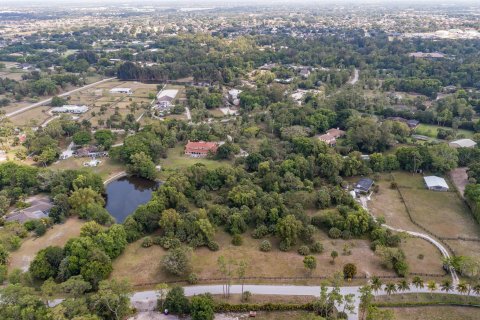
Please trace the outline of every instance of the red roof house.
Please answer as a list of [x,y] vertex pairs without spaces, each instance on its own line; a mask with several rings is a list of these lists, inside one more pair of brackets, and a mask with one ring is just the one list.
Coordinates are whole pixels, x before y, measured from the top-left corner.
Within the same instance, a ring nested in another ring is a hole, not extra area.
[[196,142],[188,141],[188,142],[185,148],[185,155],[189,155],[191,157],[205,157],[210,153],[215,154],[217,151],[218,147],[218,143],[214,142],[210,142],[200,141]]

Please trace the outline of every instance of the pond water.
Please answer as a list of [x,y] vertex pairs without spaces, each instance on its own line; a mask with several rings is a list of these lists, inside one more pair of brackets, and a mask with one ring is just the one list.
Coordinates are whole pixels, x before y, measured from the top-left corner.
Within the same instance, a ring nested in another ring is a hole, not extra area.
[[139,205],[146,203],[152,198],[152,192],[158,187],[156,182],[136,177],[123,177],[113,181],[106,186],[106,209],[115,219],[117,223],[123,223],[127,216],[133,213]]

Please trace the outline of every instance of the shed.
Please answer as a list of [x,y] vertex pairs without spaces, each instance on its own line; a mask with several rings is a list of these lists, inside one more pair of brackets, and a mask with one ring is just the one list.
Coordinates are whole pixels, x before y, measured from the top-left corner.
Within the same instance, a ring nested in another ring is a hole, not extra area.
[[429,190],[438,191],[448,191],[449,187],[444,178],[439,177],[435,176],[425,176],[424,179],[426,186]]
[[470,139],[458,139],[460,140],[451,141],[449,144],[450,147],[457,148],[472,148],[476,146],[477,144],[476,142]]
[[362,178],[356,183],[354,187],[354,191],[358,194],[359,193],[368,193],[373,185],[374,183],[375,182],[371,179],[367,178]]

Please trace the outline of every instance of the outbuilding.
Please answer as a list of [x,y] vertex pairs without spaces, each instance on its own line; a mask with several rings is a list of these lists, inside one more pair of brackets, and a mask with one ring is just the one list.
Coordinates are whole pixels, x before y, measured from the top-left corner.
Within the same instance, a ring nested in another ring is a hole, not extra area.
[[458,139],[460,140],[451,141],[449,144],[450,147],[457,148],[472,148],[476,146],[477,144],[476,142],[470,139]]
[[448,191],[449,187],[447,183],[444,178],[439,177],[435,176],[425,176],[424,179],[427,189],[435,191]]
[[362,178],[355,184],[354,189],[355,193],[360,194],[358,193],[362,193],[364,194],[368,193],[374,184],[374,182],[372,179],[366,178]]

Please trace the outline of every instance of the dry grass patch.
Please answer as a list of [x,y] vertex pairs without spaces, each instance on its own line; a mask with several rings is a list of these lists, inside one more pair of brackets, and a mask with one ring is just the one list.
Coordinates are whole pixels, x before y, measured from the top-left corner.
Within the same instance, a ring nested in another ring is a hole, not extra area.
[[439,306],[438,306],[429,306],[425,307],[416,307],[392,308],[396,320],[451,320],[455,319],[470,320],[475,320],[480,319],[480,308],[468,307]]
[[467,241],[453,240],[446,240],[446,241],[454,251],[456,255],[478,257],[480,258],[480,242]]
[[[303,265],[304,257],[298,254],[295,248],[288,252],[279,251],[277,239],[271,239],[273,247],[272,252],[260,252],[259,247],[262,240],[253,239],[248,235],[244,234],[244,242],[242,246],[234,246],[230,244],[231,236],[220,230],[215,237],[220,246],[220,251],[213,252],[204,247],[194,250],[192,254],[192,271],[202,278],[218,278],[222,276],[218,269],[217,260],[220,256],[237,260],[244,260],[248,262],[249,266],[246,273],[246,277],[276,277],[280,278],[301,277],[308,277],[309,275]],[[317,268],[311,276],[331,276],[342,268],[344,264],[351,262],[357,265],[358,275],[393,275],[394,273],[381,267],[381,261],[369,247],[369,240],[353,240],[349,241],[341,240],[323,240],[325,250],[323,254],[314,254],[317,258]],[[167,275],[161,268],[161,259],[166,254],[165,250],[158,246],[147,248],[141,247],[141,240],[129,245],[122,255],[113,262],[114,270],[112,274],[112,278],[125,278],[135,285],[142,285],[180,279]],[[335,249],[339,254],[335,264],[331,264],[330,252]],[[349,245],[351,255],[342,254],[345,243]],[[317,284],[322,280],[312,278],[306,279],[306,283]],[[321,232],[316,236],[320,239],[325,239],[326,235]],[[261,282],[260,278],[247,281],[251,283]]]
[[404,197],[413,219],[418,223],[436,235],[442,237],[478,237],[480,234],[480,227],[471,214],[471,213],[455,192],[436,192],[427,190],[411,189],[401,189],[402,193]]
[[100,175],[104,179],[125,170],[124,164],[109,158],[101,158],[102,163],[96,167],[84,167],[83,163],[90,160],[90,158],[78,158],[72,157],[65,160],[58,161],[51,166],[51,168],[60,170],[75,169],[77,170],[80,169],[90,170],[95,173]]
[[37,252],[49,246],[59,246],[63,247],[66,242],[71,238],[79,236],[81,227],[85,222],[77,218],[70,218],[64,223],[55,225],[46,232],[46,234],[38,238],[34,237],[26,240],[19,249],[11,253],[9,264],[9,271],[15,268],[19,268],[25,271],[28,270],[30,263],[34,258]]
[[426,273],[443,274],[444,272],[442,265],[442,256],[440,253],[432,244],[425,240],[418,238],[410,237],[403,241],[400,247],[405,253],[407,262],[410,267],[410,272],[417,273]]

